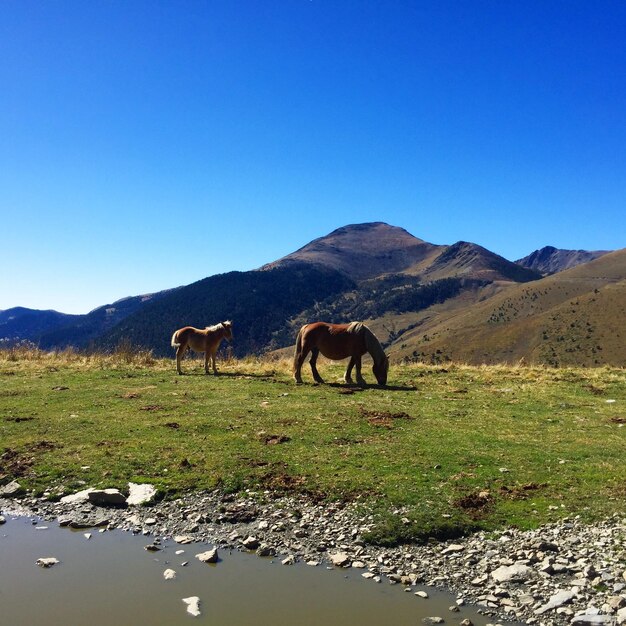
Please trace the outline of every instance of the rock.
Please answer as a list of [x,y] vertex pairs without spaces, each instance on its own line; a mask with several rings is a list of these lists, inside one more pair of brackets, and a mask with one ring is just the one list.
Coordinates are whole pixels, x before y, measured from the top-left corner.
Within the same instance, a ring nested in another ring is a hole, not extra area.
[[14,480],[3,486],[0,486],[0,497],[15,497],[20,496],[25,494],[25,489],[16,481]]
[[130,482],[128,483],[129,489],[129,494],[125,501],[128,506],[136,506],[146,504],[154,501],[157,491],[153,485],[149,484],[138,484]]
[[48,568],[53,566],[54,565],[59,563],[59,560],[54,557],[41,557],[36,560],[35,563],[40,566],[44,568]]
[[570,590],[561,590],[551,597],[547,603],[535,610],[535,614],[540,615],[550,610],[555,609],[571,602],[577,595],[576,591]]
[[215,547],[211,549],[202,553],[196,554],[196,558],[202,562],[209,563],[218,563],[218,553]]
[[620,625],[626,624],[626,608],[622,608],[617,611],[616,616],[617,623]]
[[5,524],[6,522],[6,520],[4,516],[0,515],[0,525]]
[[191,597],[181,599],[187,606],[187,612],[193,616],[200,616],[200,607],[199,609],[200,599],[196,595]]
[[126,505],[126,498],[118,489],[108,488],[109,489],[91,490],[88,494],[89,503],[90,502],[95,505],[102,506],[122,506]]
[[151,544],[144,546],[144,548],[147,551],[155,552],[161,550],[160,546],[159,546],[155,544]]
[[267,544],[263,543],[256,549],[256,554],[261,557],[268,557],[275,556],[276,552],[274,548]]
[[607,624],[610,625],[614,623],[614,617],[609,615],[589,614],[584,614],[582,615],[578,615],[573,618],[571,622],[572,625],[591,626]]
[[342,552],[336,552],[338,553],[330,554],[329,557],[331,562],[334,566],[341,567],[347,566],[350,564],[350,560],[347,554]]
[[256,537],[252,536],[249,536],[244,539],[241,542],[244,547],[249,550],[255,550],[259,547],[260,543]]
[[446,621],[442,618],[437,616],[433,616],[429,617],[422,618],[422,622],[426,624],[441,624],[445,622]]
[[293,555],[289,555],[284,559],[280,562],[284,565],[291,565],[295,564],[296,561],[294,556]]
[[420,591],[415,592],[414,596],[415,595],[421,598],[426,599],[429,597],[428,593],[424,591],[420,590]]
[[515,563],[510,566],[502,566],[491,572],[491,577],[497,582],[523,581],[529,578],[532,573],[532,569],[525,564]]
[[465,546],[460,544],[451,544],[441,552],[444,555],[452,553],[457,553],[463,551],[465,548]]
[[173,538],[176,543],[183,544],[190,544],[194,542],[194,538],[192,536],[186,535],[177,535]]
[[176,574],[175,570],[171,569],[167,569],[163,572],[163,576],[165,580],[172,580],[176,578]]
[[470,619],[466,618],[459,623],[459,626],[474,626],[473,622]]
[[146,518],[144,523],[146,524],[144,525],[150,526],[155,525],[157,522],[156,518]]
[[626,598],[622,596],[613,596],[607,600],[607,603],[612,610],[616,611],[621,608],[626,607]]
[[60,502],[64,504],[76,504],[85,503],[89,501],[89,495],[95,488],[89,488],[84,490],[65,496],[60,499]]

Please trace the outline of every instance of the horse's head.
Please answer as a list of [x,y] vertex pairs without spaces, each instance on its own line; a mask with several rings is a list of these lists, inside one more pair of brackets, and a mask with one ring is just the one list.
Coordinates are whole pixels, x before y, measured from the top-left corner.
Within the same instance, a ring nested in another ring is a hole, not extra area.
[[225,321],[221,323],[221,324],[224,330],[224,338],[229,341],[233,339],[232,330],[232,321]]
[[386,385],[387,381],[389,365],[389,359],[387,355],[383,355],[383,357],[379,362],[374,362],[373,369],[374,376],[375,376],[379,385]]

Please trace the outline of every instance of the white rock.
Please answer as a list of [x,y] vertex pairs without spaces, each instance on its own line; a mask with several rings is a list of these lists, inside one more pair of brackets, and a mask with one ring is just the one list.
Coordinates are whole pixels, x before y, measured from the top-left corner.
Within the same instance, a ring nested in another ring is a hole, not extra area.
[[70,504],[85,503],[89,501],[89,494],[96,489],[93,488],[89,488],[63,497],[59,500],[62,503]]
[[420,590],[420,591],[415,592],[414,596],[415,595],[421,598],[427,599],[429,597],[427,592],[423,591]]
[[157,491],[153,485],[147,484],[138,484],[130,482],[128,483],[129,489],[129,495],[126,499],[126,504],[131,505],[139,505],[151,502],[153,501],[156,495]]
[[165,580],[171,580],[176,578],[176,574],[175,570],[171,569],[167,569],[163,572],[163,576]]
[[516,563],[510,566],[502,566],[491,572],[492,578],[497,582],[503,582],[523,580],[528,579],[532,572],[532,569],[524,564]]
[[535,610],[535,614],[540,615],[548,611],[562,606],[572,601],[577,595],[576,591],[572,590],[561,590],[552,596],[547,603]]
[[626,624],[626,606],[625,608],[619,609],[616,614],[617,623],[620,625]]
[[84,533],[83,535],[87,540],[91,539],[92,535],[91,533]]
[[218,560],[218,555],[217,548],[213,548],[203,553],[196,554],[196,558],[202,562],[209,563],[216,563]]
[[7,522],[6,521],[6,520],[3,515],[2,517],[0,514],[0,525],[1,525]]
[[608,624],[610,625],[614,623],[614,617],[609,615],[589,614],[584,614],[582,615],[578,615],[573,618],[571,622],[572,625],[578,625],[591,626]]
[[200,599],[196,595],[191,597],[181,599],[187,606],[187,612],[193,616],[200,616],[200,607],[199,609]]
[[186,535],[176,535],[178,536],[174,536],[174,540],[176,543],[183,544],[189,544],[193,543],[194,539],[193,537]]
[[54,565],[59,563],[59,560],[54,557],[41,557],[36,560],[36,564],[42,567],[47,568],[51,567]]
[[340,567],[345,566],[349,564],[350,560],[347,554],[342,552],[337,552],[329,555],[330,560],[334,566]]
[[293,555],[289,555],[284,559],[280,562],[284,565],[291,565],[295,564],[295,558]]

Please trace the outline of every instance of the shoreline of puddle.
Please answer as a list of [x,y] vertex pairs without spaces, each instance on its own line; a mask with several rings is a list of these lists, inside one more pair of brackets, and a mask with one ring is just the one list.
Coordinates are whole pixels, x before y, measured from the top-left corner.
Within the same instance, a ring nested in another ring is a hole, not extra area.
[[[4,512],[6,523],[0,526],[0,602],[3,618],[13,624],[42,625],[89,622],[90,626],[136,624],[170,625],[218,621],[227,624],[286,625],[296,623],[303,626],[325,623],[358,623],[363,626],[385,623],[402,624],[429,623],[468,624],[467,620],[476,626],[484,626],[494,622],[471,605],[457,606],[454,594],[430,587],[412,587],[408,593],[383,577],[379,585],[363,580],[357,571],[321,565],[312,567],[302,562],[282,566],[280,556],[265,557],[203,541],[182,545],[167,537],[156,538],[119,529],[91,528],[76,530],[59,527],[56,522]],[[195,555],[217,546],[219,559],[215,564],[201,563]],[[184,598],[199,598],[199,617],[190,616]],[[42,557],[54,557],[60,562],[48,568],[39,567],[35,562]],[[167,569],[175,571],[175,578],[166,581],[163,574]],[[156,543],[160,549],[154,552],[146,551],[145,546]],[[420,591],[428,597],[415,596]]]

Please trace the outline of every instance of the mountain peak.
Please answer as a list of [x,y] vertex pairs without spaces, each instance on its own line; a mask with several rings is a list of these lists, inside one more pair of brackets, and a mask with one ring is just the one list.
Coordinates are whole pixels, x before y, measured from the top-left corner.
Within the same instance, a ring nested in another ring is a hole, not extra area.
[[515,262],[524,267],[540,272],[545,275],[559,272],[596,259],[608,253],[610,251],[596,251],[576,250],[558,249],[552,246],[546,246],[536,250],[529,255]]
[[361,280],[374,277],[386,273],[402,272],[425,258],[431,251],[437,247],[414,236],[404,229],[381,222],[370,222],[343,226],[322,237],[316,239],[290,254],[261,268],[265,270],[297,261],[330,267],[338,270],[355,280]]

